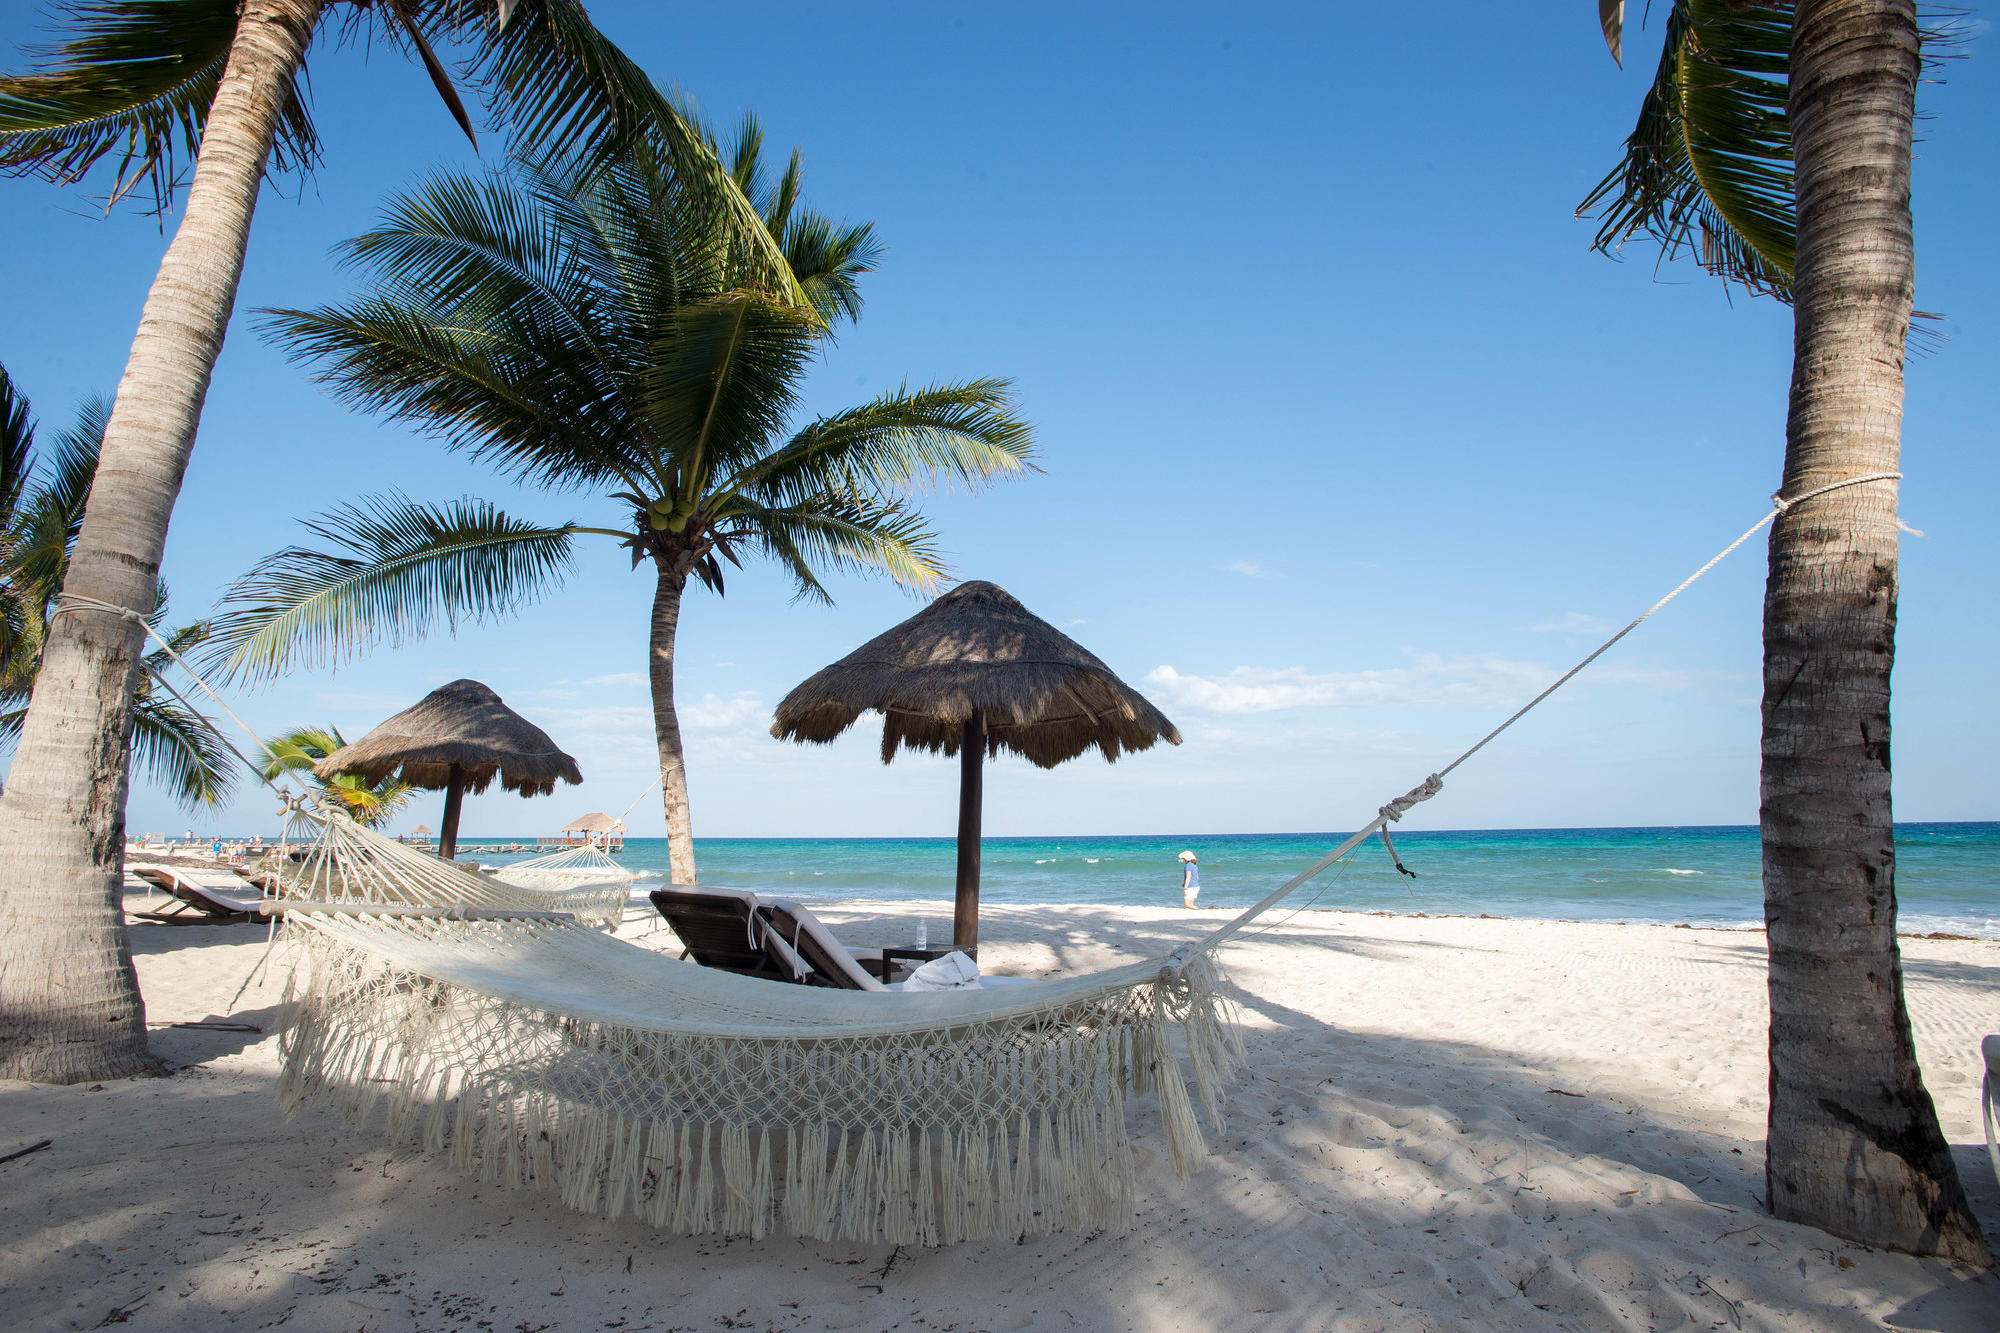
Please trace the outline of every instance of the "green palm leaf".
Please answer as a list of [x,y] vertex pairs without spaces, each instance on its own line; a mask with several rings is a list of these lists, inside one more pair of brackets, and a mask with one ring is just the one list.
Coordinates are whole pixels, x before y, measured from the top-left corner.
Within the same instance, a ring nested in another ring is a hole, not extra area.
[[35,426],[32,419],[30,402],[25,395],[18,392],[4,367],[0,367],[0,530],[9,526],[33,466]]
[[2,575],[22,600],[44,619],[59,593],[94,480],[111,405],[98,397],[82,405],[76,423],[56,436],[54,456],[38,461],[26,493],[17,504]]
[[1012,411],[1009,380],[984,379],[911,391],[905,385],[867,404],[818,419],[799,431],[786,445],[746,467],[733,484],[772,504],[798,503],[830,486],[870,490],[912,490],[938,486],[969,491],[1034,469],[1030,427]]
[[184,808],[215,807],[227,800],[232,784],[233,760],[217,728],[205,717],[182,706],[178,701],[147,691],[134,700],[131,748],[132,761],[155,782],[170,792]]
[[[665,155],[688,186],[702,191],[762,290],[811,309],[783,254],[693,118],[593,26],[578,0],[396,0],[349,11],[356,29],[380,20],[383,40],[416,51],[459,123],[472,132],[444,70],[429,47],[433,39],[457,41],[467,52],[462,74],[480,91],[495,124],[509,127],[517,152],[599,165],[643,142]],[[0,170],[74,183],[110,154],[119,154],[113,201],[145,183],[159,211],[167,209],[198,146],[238,23],[238,0],[69,0],[57,10],[69,30],[33,73],[0,78]],[[290,84],[274,150],[276,168],[311,170],[321,152],[297,77]]]
[[713,142],[688,110],[661,92],[648,76],[593,26],[578,0],[528,0],[497,33],[490,28],[491,0],[436,0],[428,9],[438,25],[477,40],[466,74],[483,92],[496,120],[509,124],[521,153],[544,163],[569,163],[585,174],[614,167],[644,144],[660,153],[683,184],[699,192],[741,248],[756,285],[786,301],[810,307],[779,246],[716,153]]
[[1676,0],[1668,18],[1662,58],[1621,162],[1578,207],[1579,217],[1597,211],[1603,220],[1593,247],[1609,255],[1641,232],[1653,236],[1668,259],[1689,248],[1713,274],[1789,302],[1796,232],[1792,179],[1792,138],[1786,111],[1792,9],[1789,3],[1735,6],[1728,0]]
[[[391,820],[413,797],[417,789],[398,779],[388,777],[373,785],[355,774],[339,774],[330,779],[320,779],[315,773],[311,778],[323,795],[338,803],[345,813],[366,827],[376,827]],[[270,759],[263,768],[263,778],[273,781],[285,773],[311,773],[316,764],[347,744],[338,729],[305,726],[262,741]]]
[[[635,470],[643,466],[624,446],[632,440],[617,397],[607,397],[573,342],[531,325],[532,312],[519,306],[482,323],[464,321],[468,312],[440,313],[420,306],[372,300],[317,311],[269,310],[262,312],[264,330],[288,342],[293,359],[320,363],[314,378],[344,402],[412,423],[449,445],[499,463],[527,482],[556,487],[594,484],[613,479],[635,485]],[[556,354],[538,360],[536,348]]]
[[[110,194],[113,201],[143,185],[152,192],[155,209],[165,211],[180,181],[183,159],[193,161],[238,21],[238,0],[92,0],[59,6],[71,36],[47,51],[37,72],[0,78],[0,171],[36,175],[63,185],[77,181],[105,158],[117,154],[117,168]],[[289,87],[274,149],[278,169],[311,168],[321,150],[296,79]]]
[[727,159],[731,173],[745,196],[757,207],[771,236],[776,238],[790,268],[810,304],[829,326],[838,319],[857,320],[862,306],[858,278],[874,269],[881,251],[871,223],[838,224],[802,203],[803,158],[795,149],[777,182],[767,181],[761,164],[763,130],[753,115],[744,116]]
[[337,728],[322,728],[307,726],[296,728],[277,737],[263,738],[263,745],[269,757],[260,775],[267,780],[274,780],[285,774],[307,771],[347,743]]
[[679,475],[677,493],[698,493],[708,478],[734,470],[783,430],[796,403],[797,384],[819,342],[819,325],[809,313],[749,294],[727,293],[661,313],[656,336],[636,377],[648,434],[676,459]]
[[426,635],[440,619],[454,629],[461,619],[480,621],[507,614],[549,587],[559,585],[572,560],[572,525],[551,527],[514,520],[487,502],[471,499],[435,506],[418,505],[392,494],[337,509],[304,525],[331,549],[289,548],[270,557],[227,589],[220,600],[207,661],[226,678],[265,678],[297,664],[330,664],[383,637],[395,642]]
[[793,577],[797,598],[831,604],[832,598],[818,576],[825,571],[884,574],[903,587],[923,594],[936,590],[947,570],[933,533],[922,516],[898,501],[828,493],[809,503],[775,508],[740,499],[726,511],[731,533],[758,546]]

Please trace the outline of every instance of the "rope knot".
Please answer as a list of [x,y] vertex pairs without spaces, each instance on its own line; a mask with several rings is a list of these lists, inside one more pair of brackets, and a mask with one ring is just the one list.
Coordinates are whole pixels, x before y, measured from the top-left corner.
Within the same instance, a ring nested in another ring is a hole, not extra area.
[[1413,789],[1378,809],[1378,815],[1388,822],[1397,822],[1415,805],[1431,798],[1442,790],[1443,782],[1441,775],[1434,773]]

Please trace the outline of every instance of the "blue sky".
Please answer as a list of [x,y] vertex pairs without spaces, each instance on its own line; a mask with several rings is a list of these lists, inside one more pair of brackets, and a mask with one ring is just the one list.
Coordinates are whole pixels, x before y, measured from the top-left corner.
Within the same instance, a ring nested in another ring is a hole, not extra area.
[[[1635,248],[1621,264],[1594,255],[1572,208],[1614,162],[1653,67],[1659,27],[1634,35],[1624,73],[1605,56],[1588,6],[1446,5],[1420,31],[1395,7],[1115,5],[682,7],[596,0],[594,16],[644,66],[723,125],[754,109],[773,149],[803,147],[811,197],[827,213],[875,222],[887,249],[860,324],[844,331],[809,386],[807,412],[835,410],[904,380],[1010,375],[1037,433],[1043,473],[982,495],[926,501],[961,576],[995,580],[1093,650],[1176,719],[1187,741],[1108,765],[1089,757],[1048,773],[1002,759],[986,782],[989,834],[1278,831],[1350,827],[1443,762],[1757,518],[1779,476],[1790,352],[1790,314]],[[166,555],[177,611],[191,617],[258,557],[301,538],[297,518],[389,486],[426,500],[482,494],[532,518],[615,519],[610,501],[520,492],[431,443],[335,404],[259,337],[248,311],[332,300],[351,289],[327,250],[371,221],[386,193],[474,158],[414,64],[326,43],[313,54],[312,87],[328,163],[311,181],[268,188]],[[1903,516],[1929,536],[1905,543],[1894,741],[1900,817],[1994,818],[1995,489],[2000,297],[1990,246],[2000,171],[1991,36],[1978,34],[1923,97],[1916,191],[1920,308],[1944,312],[1948,343],[1909,369]],[[1418,827],[1755,822],[1761,549],[1754,541],[1411,815]],[[752,567],[720,598],[691,593],[678,658],[698,835],[948,835],[954,829],[954,766],[906,756],[883,768],[871,720],[829,748],[780,744],[766,735],[772,706],[797,681],[919,607],[892,586],[844,579],[834,609],[794,604],[775,570]],[[653,776],[644,653],[650,577],[606,542],[559,593],[520,617],[289,678],[234,701],[255,727],[335,723],[352,738],[449,678],[482,678],[579,758],[587,784],[532,803],[496,792],[467,801],[467,835],[532,834],[635,799]],[[149,218],[98,215],[85,192],[0,181],[0,281],[11,296],[0,356],[52,431],[85,396],[113,390],[166,237]],[[141,783],[129,807],[133,830],[272,830],[273,800],[248,787],[228,812],[191,817]],[[0,42],[39,37],[26,5],[0,14]],[[662,829],[650,798],[630,816],[636,835]],[[437,822],[433,797],[404,822]]]

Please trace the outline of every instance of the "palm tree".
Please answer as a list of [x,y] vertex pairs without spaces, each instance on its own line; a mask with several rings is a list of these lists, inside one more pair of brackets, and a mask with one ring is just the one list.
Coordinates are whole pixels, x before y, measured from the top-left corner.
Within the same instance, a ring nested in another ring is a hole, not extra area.
[[303,726],[264,741],[264,747],[270,757],[261,774],[266,781],[274,781],[285,773],[310,774],[323,797],[338,805],[347,816],[365,827],[377,828],[393,819],[413,797],[417,789],[399,779],[388,777],[374,784],[357,774],[338,774],[329,780],[312,773],[316,764],[347,744],[337,728]]
[[[309,167],[319,154],[301,78],[308,47],[335,0],[62,0],[69,36],[37,72],[0,79],[0,169],[72,183],[114,158],[113,200],[148,186],[162,212],[174,197],[185,155],[194,161],[181,220],[149,294],[104,436],[103,480],[93,491],[64,586],[70,605],[51,628],[0,816],[0,987],[10,998],[0,1022],[0,1076],[64,1082],[155,1072],[118,898],[127,729],[140,666],[140,616],[151,611],[166,530],[232,308],[258,192],[271,168]],[[592,28],[579,0],[358,0],[345,8],[347,27],[417,54],[469,135],[472,129],[430,42],[453,40],[466,52],[464,75],[523,142],[562,150],[646,135],[681,165],[689,183],[705,181],[778,290],[793,291],[779,259],[705,145],[637,67]]]
[[[1915,1059],[1897,942],[1889,751],[1898,551],[1896,485],[1884,480],[1844,488],[1781,512],[1772,525],[1765,610],[1761,820],[1771,1003],[1767,1197],[1774,1214],[1865,1243],[1984,1265],[1992,1260],[1965,1196]],[[1671,252],[1701,234],[1701,258],[1712,270],[1793,303],[1796,341],[1781,495],[1798,496],[1838,480],[1897,472],[1914,273],[1910,187],[1915,88],[1922,64],[1914,0],[1799,0],[1799,4],[1676,0],[1659,72],[1621,166],[1585,205],[1611,201],[1600,248],[1648,231]]]
[[[347,258],[371,274],[367,292],[343,306],[270,312],[270,329],[343,400],[403,420],[529,484],[593,490],[620,505],[620,526],[529,523],[480,500],[425,506],[391,494],[346,506],[307,524],[321,545],[278,552],[226,592],[218,611],[215,657],[232,676],[264,676],[302,661],[328,661],[367,638],[419,636],[442,619],[502,614],[556,584],[572,567],[575,537],[608,537],[654,567],[649,669],[673,878],[695,882],[692,833],[682,741],[673,699],[674,642],[688,579],[721,593],[725,565],[759,552],[782,566],[802,597],[831,600],[820,576],[830,570],[876,570],[915,590],[934,588],[944,572],[929,528],[903,497],[918,483],[975,486],[1030,468],[1029,429],[1012,413],[1005,382],[986,379],[892,392],[788,430],[803,378],[826,338],[819,318],[749,287],[738,251],[659,156],[643,146],[612,165],[519,164],[505,177],[440,176],[389,204],[379,227],[345,244]],[[828,320],[858,311],[857,277],[873,262],[869,229],[834,225],[800,203],[797,155],[775,183],[762,181],[756,126],[748,123],[729,159],[733,173],[759,205],[802,288]]]
[[[0,746],[17,741],[61,587],[96,471],[108,405],[99,400],[85,403],[74,426],[57,436],[51,457],[38,460],[30,405],[0,366]],[[168,644],[145,655],[131,717],[130,749],[148,775],[189,809],[222,804],[232,783],[227,745],[208,718],[180,702],[160,681],[175,665],[174,654],[185,656],[207,637],[208,623],[200,621],[164,635]],[[166,594],[163,586],[147,623],[157,632],[165,618]]]

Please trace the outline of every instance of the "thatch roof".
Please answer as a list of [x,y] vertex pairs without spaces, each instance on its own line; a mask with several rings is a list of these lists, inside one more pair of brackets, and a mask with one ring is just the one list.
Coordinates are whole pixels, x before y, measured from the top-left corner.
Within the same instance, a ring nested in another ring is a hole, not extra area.
[[435,836],[435,831],[427,825],[420,824],[409,832],[408,836],[427,839]]
[[410,785],[431,789],[446,788],[453,764],[463,768],[468,792],[483,792],[497,776],[505,788],[525,795],[549,795],[558,780],[579,784],[583,779],[574,759],[559,749],[548,735],[505,706],[497,694],[480,682],[463,678],[434,690],[421,701],[377,726],[360,740],[343,747],[315,765],[313,772],[322,779],[353,772],[373,784],[394,773]]
[[566,833],[575,832],[593,833],[610,832],[625,832],[627,827],[621,820],[604,812],[591,812],[564,826],[561,831]]
[[780,702],[771,734],[781,739],[830,743],[868,709],[885,714],[882,755],[887,763],[899,747],[957,753],[964,723],[976,712],[984,716],[989,754],[1008,748],[1042,767],[1053,767],[1095,746],[1111,761],[1124,752],[1148,749],[1160,738],[1180,744],[1180,733],[1162,713],[1094,656],[991,582],[964,582],[917,614],[802,682]]

